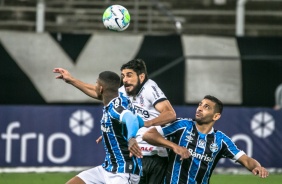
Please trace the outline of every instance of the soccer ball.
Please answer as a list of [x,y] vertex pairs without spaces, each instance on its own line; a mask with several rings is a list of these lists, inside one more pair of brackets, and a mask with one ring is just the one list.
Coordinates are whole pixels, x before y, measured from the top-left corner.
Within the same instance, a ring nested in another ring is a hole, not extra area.
[[127,9],[124,7],[120,5],[110,5],[105,11],[103,15],[103,23],[106,28],[110,30],[117,31],[124,31],[129,26],[130,22],[130,15]]

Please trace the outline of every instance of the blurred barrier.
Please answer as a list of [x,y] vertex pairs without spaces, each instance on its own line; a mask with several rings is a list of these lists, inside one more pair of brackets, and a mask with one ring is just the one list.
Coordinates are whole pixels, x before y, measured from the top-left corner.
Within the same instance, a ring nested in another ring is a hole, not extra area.
[[225,104],[232,105],[274,107],[274,90],[282,81],[282,64],[281,45],[282,37],[241,37],[237,38],[231,37],[173,35],[151,36],[138,34],[96,33],[84,35],[75,34],[47,33],[38,34],[30,33],[0,31],[0,51],[1,69],[0,82],[2,86],[0,92],[0,104],[39,104],[62,103],[90,103],[97,102],[61,81],[55,80],[55,76],[52,72],[53,68],[58,67],[66,68],[76,77],[85,82],[94,84],[99,73],[105,70],[109,70],[119,73],[121,65],[135,58],[142,58],[146,63],[149,76],[156,81],[173,105],[196,104],[206,93],[219,97]]
[[[38,167],[42,171],[69,171],[99,165],[103,162],[105,156],[102,144],[96,144],[95,140],[101,135],[100,130],[100,119],[102,115],[102,106],[0,106],[0,172],[13,172],[21,170],[26,172],[31,171],[36,171]],[[282,160],[279,159],[282,151],[282,147],[280,143],[282,139],[282,111],[274,111],[268,108],[255,108],[225,107],[221,119],[215,124],[215,128],[223,131],[235,141],[239,148],[244,150],[248,155],[260,161],[262,165],[268,168],[282,168]],[[196,107],[192,107],[174,106],[178,117],[194,117]],[[223,159],[219,162],[218,167],[229,168],[240,167],[236,163]]]

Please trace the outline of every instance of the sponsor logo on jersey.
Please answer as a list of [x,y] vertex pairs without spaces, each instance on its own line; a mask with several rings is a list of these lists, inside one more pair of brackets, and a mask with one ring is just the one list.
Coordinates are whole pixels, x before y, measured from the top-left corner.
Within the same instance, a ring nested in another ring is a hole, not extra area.
[[160,96],[160,95],[155,86],[151,86],[155,93],[158,99]]
[[102,124],[101,127],[101,131],[106,132],[110,132],[110,127],[104,127]]
[[188,150],[190,153],[192,157],[199,159],[203,161],[212,162],[213,160],[213,158],[208,156],[207,154],[203,154],[197,153],[190,148],[188,148]]
[[141,151],[145,151],[149,152],[153,151],[153,147],[144,146],[139,148],[141,148]]
[[107,113],[103,113],[102,122],[106,123],[108,118],[108,117]]
[[192,136],[191,135],[187,135],[185,140],[190,143],[194,140]]
[[206,146],[206,141],[202,139],[199,139],[198,143],[198,147],[203,148],[207,147]]
[[186,131],[188,135],[186,135],[186,139],[185,140],[190,143],[195,139],[191,136],[195,136],[195,133],[192,133],[192,132],[188,130]]
[[195,133],[191,132],[192,131],[187,130],[187,133],[192,136],[195,136]]
[[134,108],[135,112],[145,118],[149,118],[150,116],[149,112],[146,110],[142,108],[135,105],[134,104]]
[[217,152],[218,150],[218,145],[216,143],[212,143],[210,146],[210,150],[213,152]]
[[142,95],[140,95],[140,104],[143,108],[144,104],[144,99]]
[[120,99],[118,98],[116,98],[114,102],[114,107],[117,108],[120,106]]

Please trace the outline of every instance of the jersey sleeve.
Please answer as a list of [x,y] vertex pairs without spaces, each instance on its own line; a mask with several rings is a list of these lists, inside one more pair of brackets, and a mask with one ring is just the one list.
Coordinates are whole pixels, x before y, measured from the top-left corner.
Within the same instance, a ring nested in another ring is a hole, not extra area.
[[131,112],[127,110],[128,111],[122,111],[125,113],[122,113],[122,123],[126,124],[128,134],[127,137],[128,142],[131,138],[136,137],[137,132],[139,128],[139,122],[137,116],[135,115]]
[[157,103],[158,103],[162,101],[167,100],[167,99],[164,93],[163,92],[158,86],[155,82],[151,81],[148,87],[147,86],[148,92],[148,94],[151,94],[149,95],[147,95],[148,100],[153,104],[154,107]]
[[120,121],[122,121],[122,117],[124,113],[125,114],[126,111],[129,111],[123,103],[121,98],[119,97],[117,98],[116,98],[110,103],[112,103],[109,107],[109,113],[111,117]]
[[236,161],[237,160],[243,155],[245,154],[245,152],[237,148],[236,144],[227,136],[225,134],[221,135],[223,136],[222,143],[222,157],[227,158],[229,158]]
[[179,130],[182,130],[190,127],[193,126],[193,123],[190,121],[186,119],[179,119],[171,123],[164,127],[157,128],[158,132],[162,135],[166,137],[169,136],[170,136],[175,133]]

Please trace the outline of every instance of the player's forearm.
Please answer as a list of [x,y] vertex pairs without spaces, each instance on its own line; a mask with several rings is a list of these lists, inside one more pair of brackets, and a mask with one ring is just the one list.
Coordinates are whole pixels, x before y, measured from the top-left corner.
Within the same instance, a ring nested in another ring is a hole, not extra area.
[[98,99],[98,98],[97,94],[95,90],[95,86],[90,84],[85,83],[77,79],[73,78],[73,79],[69,81],[69,83],[87,95],[93,98]]
[[252,158],[247,156],[248,155],[242,155],[238,160],[238,162],[250,171],[252,171],[254,168],[259,167],[261,166],[259,162]]
[[161,113],[159,116],[151,120],[146,121],[144,124],[145,127],[156,126],[161,126],[171,122],[175,120],[176,120],[176,113],[173,111],[168,111]]
[[245,165],[246,168],[250,171],[252,171],[254,168],[259,167],[261,166],[259,162],[252,158],[249,158]]
[[157,146],[160,146],[165,147],[171,149],[175,146],[175,144],[167,140],[160,134],[159,134],[155,128],[153,128],[149,130],[143,135],[143,140],[149,143],[150,144]]

